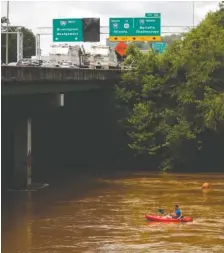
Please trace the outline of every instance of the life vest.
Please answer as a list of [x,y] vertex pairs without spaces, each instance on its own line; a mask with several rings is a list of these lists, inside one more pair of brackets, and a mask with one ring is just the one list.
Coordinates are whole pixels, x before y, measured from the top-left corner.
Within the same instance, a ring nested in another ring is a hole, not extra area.
[[[179,209],[175,210],[175,214],[179,217],[182,216],[182,211],[179,207]],[[179,214],[178,216],[177,214],[177,210]]]

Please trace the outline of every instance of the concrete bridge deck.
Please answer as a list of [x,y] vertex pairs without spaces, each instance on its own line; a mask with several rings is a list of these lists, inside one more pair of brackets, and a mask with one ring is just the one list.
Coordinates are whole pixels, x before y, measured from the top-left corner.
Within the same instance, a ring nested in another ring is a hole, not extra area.
[[117,83],[121,80],[121,70],[83,69],[52,68],[36,67],[28,67],[6,66],[1,66],[1,83],[2,95],[30,94],[47,93],[55,93],[82,90],[98,89],[109,88]]

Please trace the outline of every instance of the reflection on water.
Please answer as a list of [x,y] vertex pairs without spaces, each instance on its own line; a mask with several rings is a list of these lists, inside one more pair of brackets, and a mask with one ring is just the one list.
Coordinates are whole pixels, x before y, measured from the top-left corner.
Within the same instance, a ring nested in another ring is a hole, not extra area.
[[[134,253],[138,252],[167,253],[185,252],[224,253],[224,199],[223,174],[161,174],[139,173],[134,174],[98,177],[71,178],[58,184],[50,184],[50,187],[36,192],[9,192],[4,196],[2,214],[2,253],[43,253],[92,252],[121,252]],[[174,203],[180,204],[185,216],[192,216],[195,220],[191,223],[158,223],[146,221],[144,217],[145,213],[155,213],[159,207],[171,213]],[[204,181],[211,183],[212,189],[202,190],[201,186]]]

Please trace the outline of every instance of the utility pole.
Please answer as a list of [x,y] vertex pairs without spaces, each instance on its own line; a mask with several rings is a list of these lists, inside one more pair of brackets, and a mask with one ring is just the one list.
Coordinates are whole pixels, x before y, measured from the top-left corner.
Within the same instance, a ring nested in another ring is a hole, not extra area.
[[9,25],[9,1],[7,1],[7,26],[6,41],[6,64],[8,64],[8,53],[9,39],[8,27]]
[[195,26],[195,2],[193,0],[193,29]]

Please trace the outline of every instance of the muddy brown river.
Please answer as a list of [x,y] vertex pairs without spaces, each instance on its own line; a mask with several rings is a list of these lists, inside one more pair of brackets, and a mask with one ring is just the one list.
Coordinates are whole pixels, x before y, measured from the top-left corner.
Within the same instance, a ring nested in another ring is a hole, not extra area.
[[[72,252],[83,253],[108,253],[112,252],[121,253],[190,253],[224,253],[224,174],[170,174],[126,172],[108,175],[82,176],[78,178],[71,177],[57,182],[49,183],[49,187],[35,192],[7,192],[3,194],[2,209],[2,253],[68,253]],[[159,208],[163,208],[168,212],[172,211],[175,203],[180,205],[184,216],[191,216],[194,220],[190,223],[163,223],[147,222],[144,217],[144,213],[156,213]],[[202,191],[201,186],[203,182],[211,183],[211,189]]]

